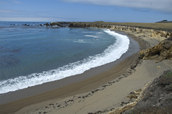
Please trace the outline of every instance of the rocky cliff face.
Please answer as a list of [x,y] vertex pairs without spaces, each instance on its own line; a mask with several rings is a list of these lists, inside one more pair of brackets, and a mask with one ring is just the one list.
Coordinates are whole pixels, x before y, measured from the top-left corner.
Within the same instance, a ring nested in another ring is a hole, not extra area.
[[110,27],[115,30],[123,31],[127,32],[131,33],[129,32],[138,33],[144,33],[148,34],[149,37],[158,38],[162,38],[160,39],[167,38],[168,38],[172,36],[172,33],[170,32],[160,30],[148,29],[135,27],[121,26],[112,25],[114,26]]
[[140,51],[140,58],[143,59],[160,59],[158,60],[168,59],[172,58],[172,37],[167,39],[166,39],[162,41],[157,45],[151,48],[144,50]]
[[171,114],[172,112],[172,108],[171,110],[172,104],[172,71],[165,71],[159,78],[155,79],[152,83],[145,91],[143,95],[143,98],[131,109],[123,113],[128,114],[161,114]]

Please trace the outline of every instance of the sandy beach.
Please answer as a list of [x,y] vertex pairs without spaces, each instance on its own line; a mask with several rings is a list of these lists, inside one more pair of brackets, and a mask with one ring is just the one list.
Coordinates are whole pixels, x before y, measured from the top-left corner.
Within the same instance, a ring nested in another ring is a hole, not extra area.
[[6,94],[0,96],[1,103],[0,104],[0,113],[4,114],[8,113],[25,114],[23,113],[34,114],[69,114],[67,113],[74,114],[99,113],[108,113],[112,111],[126,103],[130,101],[126,96],[131,92],[140,89],[144,88],[145,84],[149,83],[154,79],[162,74],[165,70],[172,69],[172,60],[166,60],[159,62],[155,60],[139,60],[138,55],[139,48],[135,42],[137,41],[141,49],[152,47],[164,39],[162,38],[151,38],[144,33],[126,32],[122,34],[127,34],[132,40],[132,45],[127,53],[123,55],[121,59],[116,62],[89,70],[82,74],[76,76],[63,79],[59,81],[52,82],[41,85],[18,91]]

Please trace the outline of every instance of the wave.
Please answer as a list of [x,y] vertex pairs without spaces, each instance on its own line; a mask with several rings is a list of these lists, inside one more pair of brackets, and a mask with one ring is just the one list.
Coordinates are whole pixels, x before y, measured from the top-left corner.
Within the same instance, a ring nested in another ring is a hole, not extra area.
[[94,35],[85,35],[83,36],[94,38],[98,38],[98,36]]
[[129,48],[129,44],[130,42],[128,37],[124,35],[122,35],[108,29],[104,29],[104,32],[108,33],[110,35],[114,36],[115,39],[116,37],[116,42],[108,47],[109,48],[105,49],[103,53],[95,55],[96,56],[91,56],[87,58],[80,61],[74,62],[59,68],[47,71],[43,71],[42,73],[34,73],[27,76],[20,76],[16,78],[12,79],[4,80],[5,81],[0,81],[0,94],[1,94],[5,93],[22,89],[37,85],[43,84],[44,83],[62,79],[70,76],[74,76],[74,75],[83,73],[88,70],[105,64],[110,63],[117,60],[118,59],[125,53],[126,53]]
[[78,43],[88,43],[82,39],[78,39],[80,40],[76,40],[73,42]]

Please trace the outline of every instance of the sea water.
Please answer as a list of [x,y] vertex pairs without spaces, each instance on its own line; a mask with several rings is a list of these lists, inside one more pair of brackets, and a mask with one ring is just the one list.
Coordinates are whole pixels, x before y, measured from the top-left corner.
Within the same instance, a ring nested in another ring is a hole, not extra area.
[[48,82],[62,79],[66,77],[73,76],[77,74],[80,74],[90,69],[115,61],[120,58],[123,54],[127,52],[130,42],[128,37],[107,29],[87,28],[70,28],[66,27],[60,28],[48,28],[44,26],[36,26],[41,23],[27,23],[33,26],[24,26],[19,21],[18,23],[14,22],[13,23],[7,22],[1,22],[0,25],[0,94],[18,90],[41,84]]

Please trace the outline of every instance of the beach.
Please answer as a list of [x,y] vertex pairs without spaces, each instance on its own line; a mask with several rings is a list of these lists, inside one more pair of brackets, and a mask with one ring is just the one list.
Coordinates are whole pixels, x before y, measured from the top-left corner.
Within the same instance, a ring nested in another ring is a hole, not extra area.
[[[164,39],[162,38],[158,39],[153,37],[149,38],[150,37],[143,33],[122,31],[122,34],[127,34],[132,42],[129,49],[127,53],[122,56],[118,61],[89,70],[80,75],[75,76],[66,78],[58,81],[51,82],[36,86],[14,92],[9,93],[1,95],[0,98],[1,102],[0,107],[0,113],[14,113],[18,114],[29,113],[48,113],[52,114],[61,113],[72,113],[70,114],[79,113],[107,113],[114,110],[119,107],[120,107],[122,102],[127,102],[128,100],[127,95],[132,91],[138,90],[143,88],[146,84],[150,82],[154,79],[162,74],[165,70],[172,69],[172,60],[166,60],[159,62],[155,60],[140,60],[138,53],[140,49],[145,49],[154,46]],[[113,30],[115,28],[110,28]],[[137,45],[136,40],[138,43]]]

